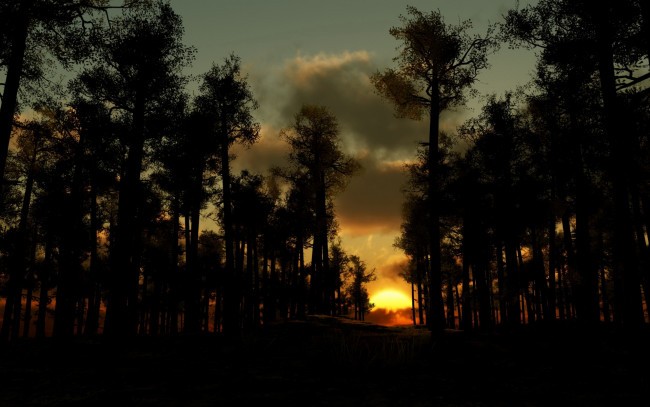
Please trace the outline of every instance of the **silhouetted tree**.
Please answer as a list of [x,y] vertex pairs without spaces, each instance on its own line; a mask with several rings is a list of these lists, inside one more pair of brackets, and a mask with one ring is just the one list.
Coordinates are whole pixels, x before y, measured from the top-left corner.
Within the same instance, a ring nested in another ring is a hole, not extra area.
[[138,0],[129,0],[118,6],[111,5],[105,0],[19,0],[0,4],[0,36],[3,45],[0,54],[0,65],[7,67],[0,109],[0,179],[4,179],[5,166],[14,117],[17,109],[19,89],[23,78],[33,78],[42,75],[39,64],[40,55],[49,53],[58,59],[64,66],[69,66],[73,61],[78,61],[87,54],[87,35],[97,26],[93,16],[111,9],[132,7],[144,1]]
[[350,176],[358,170],[359,164],[352,158],[341,151],[338,124],[332,113],[324,106],[304,105],[295,117],[295,121],[291,128],[281,131],[281,137],[288,142],[291,149],[289,160],[294,168],[288,172],[304,175],[306,181],[314,218],[314,227],[311,264],[312,270],[310,285],[310,312],[332,314],[335,310],[335,278],[332,277],[329,265],[329,233],[332,223],[328,210],[328,201],[336,192],[345,187]]
[[349,265],[347,271],[350,280],[349,282],[348,291],[354,312],[354,319],[363,321],[365,318],[365,314],[371,310],[374,305],[369,302],[369,298],[366,286],[366,284],[376,279],[375,271],[374,269],[368,272],[365,262],[355,255],[349,255]]
[[241,61],[236,55],[230,55],[221,66],[215,65],[204,75],[200,89],[202,94],[195,102],[207,119],[210,132],[217,140],[219,148],[220,173],[222,188],[222,225],[224,233],[225,257],[224,296],[224,312],[223,329],[227,335],[238,335],[241,326],[240,307],[242,291],[240,276],[236,275],[232,211],[233,200],[231,192],[230,147],[235,143],[240,143],[246,146],[252,145],[259,136],[260,125],[254,121],[252,113],[258,106],[248,85],[246,76],[241,72]]
[[[543,48],[540,57],[543,62],[562,68],[581,68],[586,75],[597,75],[599,82],[599,97],[602,104],[602,117],[599,122],[609,141],[606,174],[612,185],[612,250],[618,302],[616,307],[619,322],[628,327],[636,327],[641,321],[641,309],[638,264],[634,230],[630,210],[630,191],[634,188],[630,181],[630,175],[633,171],[631,157],[635,147],[629,133],[621,130],[619,124],[629,120],[621,109],[621,96],[616,92],[632,86],[649,77],[640,68],[647,55],[647,49],[636,41],[644,24],[638,2],[624,1],[614,3],[550,0],[518,10],[511,10],[506,17],[505,31],[512,38],[529,46]],[[596,289],[596,274],[592,272],[582,275],[585,284],[581,298],[591,298]],[[582,307],[585,320],[595,320],[597,312],[591,311],[594,307]],[[579,228],[584,230],[588,225]]]
[[108,308],[106,333],[121,336],[135,333],[137,320],[138,268],[141,227],[138,211],[142,204],[141,179],[146,140],[161,136],[153,131],[156,121],[146,122],[170,100],[174,100],[184,81],[180,71],[192,58],[193,50],[181,44],[183,29],[181,20],[168,3],[157,2],[153,5],[136,7],[111,22],[110,34],[98,33],[94,40],[94,65],[86,69],[79,77],[79,89],[90,98],[112,105],[114,109],[130,121],[129,135],[123,139],[127,152],[120,178],[117,224],[111,249],[112,263],[112,275]]
[[442,111],[464,103],[466,90],[474,83],[479,71],[487,67],[487,54],[495,46],[491,28],[485,36],[470,36],[471,21],[467,20],[455,25],[446,25],[439,11],[424,13],[413,7],[407,7],[409,17],[401,16],[402,26],[390,28],[390,34],[401,42],[400,53],[395,59],[399,67],[374,74],[371,79],[379,94],[394,102],[397,116],[419,120],[424,115],[430,119],[428,160],[429,164],[428,187],[430,261],[431,276],[430,281],[431,308],[429,326],[439,332],[444,326],[444,307],[442,301],[440,209],[439,139],[440,115]]

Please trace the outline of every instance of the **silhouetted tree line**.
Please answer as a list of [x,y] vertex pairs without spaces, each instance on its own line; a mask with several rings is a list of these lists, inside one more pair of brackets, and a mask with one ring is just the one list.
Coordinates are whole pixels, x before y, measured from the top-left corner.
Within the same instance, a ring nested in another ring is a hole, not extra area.
[[[402,25],[389,31],[401,42],[398,67],[373,76],[378,92],[394,102],[398,116],[431,119],[431,138],[408,168],[411,178],[405,190],[402,233],[395,244],[408,255],[409,263],[403,277],[412,284],[414,300],[414,323],[428,323],[435,331],[444,327],[489,330],[497,325],[508,326],[544,321],[575,320],[587,326],[603,321],[633,331],[648,321],[650,282],[648,137],[650,133],[650,103],[649,94],[650,19],[648,2],[628,0],[613,2],[542,0],[536,4],[507,11],[501,24],[491,28],[485,36],[469,37],[469,22],[447,26],[438,12],[426,14],[410,7]],[[488,98],[479,116],[464,123],[453,137],[438,131],[439,113],[463,100],[462,88],[471,86],[477,70],[485,68],[485,56],[498,42],[536,50],[537,63],[531,84],[523,89]]]
[[[201,76],[197,95],[191,98],[184,89],[191,80],[182,72],[192,61],[196,50],[183,44],[183,23],[167,1],[127,1],[118,7],[102,0],[25,0],[0,4],[0,67],[6,72],[0,116],[2,191],[0,214],[0,295],[5,302],[1,332],[3,341],[29,335],[66,337],[101,333],[112,337],[208,332],[236,335],[275,320],[304,316],[307,312],[337,315],[352,313],[361,320],[370,306],[364,284],[373,278],[359,258],[347,256],[338,242],[333,199],[360,165],[341,150],[337,120],[325,106],[304,105],[280,136],[291,146],[287,168],[275,168],[270,176],[231,171],[233,144],[251,145],[259,139],[260,126],[252,116],[258,105],[241,70],[241,60],[233,54]],[[47,69],[57,61],[76,75],[64,89],[50,85]],[[206,217],[215,221],[219,227],[206,230]],[[30,116],[19,116],[19,111],[31,110]]]
[[[273,169],[269,176],[231,170],[233,144],[250,146],[259,139],[260,126],[252,115],[258,104],[234,54],[202,75],[196,97],[184,91],[190,80],[184,73],[196,51],[182,43],[183,23],[167,1],[130,0],[118,5],[102,0],[23,0],[0,3],[0,69],[5,73],[0,110],[0,278],[0,296],[4,301],[1,339],[52,334],[61,337],[102,333],[116,337],[206,332],[240,333],[279,319],[301,317],[308,313],[339,315],[351,313],[360,320],[371,307],[364,284],[375,278],[359,257],[346,255],[338,242],[333,199],[360,165],[341,151],[337,120],[326,107],[305,104],[280,136],[291,147],[287,167]],[[541,321],[577,319],[587,325],[604,320],[632,330],[646,322],[650,274],[648,167],[650,15],[647,0],[596,1],[542,0],[535,5],[509,11],[501,24],[489,28],[485,35],[470,35],[471,21],[448,26],[439,12],[424,13],[411,7],[390,32],[401,44],[395,67],[370,77],[378,92],[395,103],[397,116],[430,120],[429,137],[410,166],[401,237],[395,242],[411,259],[403,275],[413,285],[414,322],[427,323],[437,332],[445,327],[481,329]],[[461,126],[454,136],[440,132],[440,114],[465,102],[480,71],[488,67],[488,55],[503,43],[535,49],[539,60],[530,87],[488,99],[480,115]],[[49,80],[51,66],[65,67],[74,77],[64,88]],[[207,216],[219,225],[214,231],[205,229]]]

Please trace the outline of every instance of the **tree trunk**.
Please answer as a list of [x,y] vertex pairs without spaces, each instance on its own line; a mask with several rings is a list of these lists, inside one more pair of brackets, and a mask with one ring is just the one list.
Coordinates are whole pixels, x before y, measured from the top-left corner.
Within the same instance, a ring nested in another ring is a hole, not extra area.
[[430,274],[429,305],[428,324],[433,333],[440,334],[444,328],[444,307],[442,297],[441,243],[439,194],[440,190],[439,179],[439,142],[440,108],[438,83],[433,86],[433,93],[430,108],[428,163],[429,167],[428,180],[428,195],[430,211],[429,226],[430,264],[429,270]]
[[45,250],[42,271],[39,276],[40,283],[39,294],[39,303],[37,324],[36,333],[36,337],[40,339],[44,338],[46,335],[46,329],[47,307],[49,300],[48,283],[49,285],[49,276],[51,275],[53,247],[53,240],[52,231],[48,230],[47,229],[45,239]]
[[517,249],[511,237],[505,244],[506,266],[506,299],[508,310],[508,317],[507,321],[510,326],[521,324],[521,309],[519,301],[520,291],[520,274],[518,270]]
[[229,150],[229,136],[225,133],[221,135],[222,139],[221,152],[221,173],[223,193],[223,221],[225,248],[225,259],[226,261],[224,273],[224,321],[223,326],[224,334],[231,337],[236,337],[240,335],[240,307],[241,291],[239,279],[235,272],[233,228],[231,205],[232,200],[230,187],[231,183],[230,164],[228,152]]
[[462,327],[466,332],[472,329],[472,320],[471,315],[472,315],[470,291],[470,265],[474,259],[471,254],[475,248],[470,243],[474,237],[468,227],[468,222],[466,218],[467,214],[463,218],[463,247],[462,282]]
[[86,325],[85,329],[86,335],[92,336],[97,334],[99,326],[99,316],[101,301],[101,284],[99,276],[99,264],[97,232],[100,228],[97,210],[97,196],[96,177],[91,173],[90,198],[90,242],[89,287],[88,312],[86,320]]
[[576,296],[575,301],[578,319],[584,323],[591,324],[597,323],[599,319],[598,286],[597,282],[598,272],[594,265],[593,253],[591,248],[592,244],[591,227],[591,204],[588,197],[586,174],[580,163],[580,167],[577,172],[575,205],[576,209],[576,264],[579,277],[574,292]]
[[446,293],[447,317],[447,327],[452,329],[456,328],[454,312],[455,308],[454,306],[453,287],[454,286],[453,281],[453,276],[451,272],[450,272],[448,277]]
[[124,337],[136,335],[137,330],[137,311],[139,276],[136,259],[139,254],[135,249],[141,247],[138,243],[141,238],[141,226],[139,221],[138,212],[141,205],[141,189],[140,180],[144,150],[144,136],[145,100],[141,90],[136,92],[135,107],[133,114],[133,132],[130,143],[123,179],[120,181],[117,226],[114,253],[110,291],[110,301],[108,305],[106,325],[106,335],[117,337]]
[[613,29],[609,18],[610,10],[604,3],[596,2],[594,6],[597,29],[598,70],[600,77],[600,86],[603,100],[605,128],[612,147],[612,152],[610,162],[610,173],[613,183],[614,218],[613,249],[613,267],[615,275],[616,306],[620,324],[627,329],[634,330],[638,329],[643,321],[642,314],[636,248],[633,237],[633,229],[629,211],[629,187],[628,183],[629,165],[631,155],[630,136],[619,130],[620,123],[624,121],[617,104],[617,100],[613,54]]
[[548,316],[546,316],[547,320],[552,321],[556,319],[556,307],[557,303],[556,294],[556,278],[557,256],[555,241],[556,241],[556,221],[554,213],[550,218],[549,224],[548,257],[548,294],[547,301],[549,312]]
[[2,94],[2,102],[0,108],[0,194],[5,194],[2,190],[4,185],[4,176],[15,112],[16,112],[20,83],[23,71],[28,33],[29,32],[31,7],[35,0],[23,0],[20,5],[11,40],[10,49],[10,53],[6,67],[6,73],[5,82]]
[[28,220],[34,183],[34,179],[36,167],[37,152],[38,152],[37,146],[39,143],[35,142],[30,160],[30,164],[24,191],[17,234],[17,240],[15,246],[15,253],[11,256],[9,264],[10,279],[7,289],[7,298],[5,306],[2,328],[0,336],[3,340],[8,340],[11,331],[11,337],[14,339],[18,338],[19,321],[21,308],[22,283],[26,269],[26,263],[28,240]]
[[503,259],[503,247],[501,243],[497,243],[496,248],[496,254],[497,272],[499,295],[499,305],[500,319],[503,323],[507,323],[507,303],[505,273],[505,269]]

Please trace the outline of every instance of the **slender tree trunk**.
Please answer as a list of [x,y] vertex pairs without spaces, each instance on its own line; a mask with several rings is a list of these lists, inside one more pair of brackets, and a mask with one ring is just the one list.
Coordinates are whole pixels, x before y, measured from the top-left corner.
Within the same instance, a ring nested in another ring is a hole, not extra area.
[[451,272],[450,272],[448,277],[446,293],[447,317],[447,327],[452,329],[456,329],[454,311],[455,309],[454,305],[453,288],[454,284],[453,283],[453,276]]
[[20,83],[23,71],[26,49],[27,38],[29,32],[31,7],[35,0],[23,0],[20,4],[18,14],[16,19],[11,39],[10,52],[6,67],[6,73],[5,82],[2,94],[2,102],[0,108],[0,194],[4,194],[4,177],[10,139],[13,126],[13,121],[17,106]]
[[414,327],[416,324],[416,307],[415,302],[416,294],[414,280],[415,279],[411,278],[411,295],[412,315],[412,320]]
[[82,131],[75,149],[74,157],[75,167],[68,201],[64,207],[63,214],[67,226],[63,232],[63,237],[60,248],[61,254],[56,300],[54,330],[52,335],[60,337],[70,337],[74,335],[75,318],[78,307],[78,303],[81,299],[81,280],[82,272],[81,257],[82,243],[80,239],[84,232],[83,217],[83,184],[86,137]]
[[177,197],[175,197],[173,203],[172,228],[170,262],[169,268],[170,274],[168,278],[169,286],[169,302],[168,307],[169,311],[169,330],[172,335],[178,333],[179,286],[180,274],[178,265],[179,259],[180,215],[180,204]]
[[518,270],[517,249],[511,237],[505,244],[506,264],[506,301],[508,305],[508,318],[507,320],[509,325],[519,325],[521,322],[521,309],[519,301],[520,293],[520,274]]
[[198,245],[200,225],[200,209],[202,200],[203,176],[203,166],[200,164],[196,164],[195,171],[193,175],[192,200],[190,204],[190,214],[186,216],[186,220],[189,219],[189,232],[186,227],[186,236],[190,237],[186,242],[186,265],[187,289],[185,297],[186,311],[186,322],[184,328],[185,333],[196,333],[200,331],[200,291],[201,273],[198,261]]
[[557,303],[556,294],[556,271],[557,263],[556,234],[556,221],[554,213],[550,218],[549,224],[548,253],[548,296],[547,301],[549,312],[548,316],[546,316],[547,320],[552,321],[556,319],[556,307]]
[[107,335],[115,337],[123,337],[132,336],[137,333],[137,327],[139,272],[136,258],[140,255],[135,251],[140,247],[141,233],[141,226],[139,220],[138,211],[141,205],[141,189],[140,180],[144,150],[144,136],[145,100],[141,90],[137,90],[135,100],[135,108],[133,114],[133,130],[123,178],[120,183],[119,194],[117,229],[114,251],[109,303],[105,331]]
[[440,190],[439,177],[439,137],[440,117],[439,86],[436,82],[432,87],[433,91],[430,107],[430,116],[428,162],[429,167],[428,180],[428,194],[430,211],[429,224],[430,264],[429,269],[430,273],[429,306],[428,324],[433,333],[440,334],[444,327],[444,307],[442,297],[441,241],[440,222],[440,199],[439,194]]
[[591,203],[588,199],[587,183],[586,176],[582,167],[577,170],[576,191],[576,261],[579,277],[579,283],[575,286],[577,317],[583,322],[589,324],[597,323],[599,319],[598,288],[597,280],[598,272],[594,265],[593,252],[591,248],[592,237],[590,232],[591,228]]
[[482,331],[487,331],[491,330],[492,326],[491,310],[490,297],[491,295],[489,275],[487,264],[487,259],[482,258],[480,264],[475,267],[476,273],[478,304],[479,319],[480,323],[479,326]]
[[631,187],[632,195],[631,195],[634,218],[635,235],[639,256],[639,267],[641,284],[643,289],[643,298],[645,301],[647,309],[650,299],[650,249],[646,241],[646,233],[643,228],[645,222],[643,221],[645,208],[641,208],[642,202],[636,181]]
[[231,337],[236,337],[240,335],[240,307],[241,291],[239,277],[235,273],[233,227],[231,205],[232,200],[231,193],[231,180],[229,154],[229,139],[226,133],[221,135],[222,139],[221,152],[221,173],[223,192],[223,221],[225,249],[224,296],[224,318],[223,329],[225,334]]
[[456,300],[456,311],[458,318],[458,324],[460,328],[462,326],[462,322],[461,318],[462,312],[461,299],[458,288],[458,285],[454,285],[454,292]]
[[499,297],[499,304],[500,320],[504,323],[508,320],[507,313],[507,299],[505,275],[505,269],[503,259],[503,247],[501,243],[497,243],[496,248],[497,275],[498,281]]
[[534,291],[533,293],[536,319],[540,320],[549,318],[550,311],[548,306],[547,297],[548,290],[547,289],[543,255],[542,250],[542,245],[540,242],[540,238],[536,227],[531,228],[531,235],[533,259],[532,259],[534,278]]
[[425,273],[424,266],[424,260],[422,255],[418,254],[416,261],[417,290],[418,300],[418,310],[419,324],[422,325],[425,323],[424,316],[425,309],[424,300],[423,277]]
[[618,107],[616,89],[613,55],[613,38],[609,8],[605,3],[597,2],[593,4],[597,26],[598,62],[598,68],[600,76],[600,86],[603,100],[605,128],[612,147],[610,163],[610,173],[613,183],[614,218],[613,249],[613,260],[615,277],[616,303],[620,324],[627,329],[636,330],[641,324],[643,320],[642,315],[636,248],[633,237],[633,229],[629,211],[629,189],[628,180],[631,151],[629,136],[619,130],[620,124],[624,119]]
[[15,252],[10,258],[9,266],[10,278],[7,290],[7,299],[5,305],[2,328],[0,334],[1,340],[8,340],[11,331],[12,340],[18,338],[19,332],[18,332],[20,321],[22,286],[26,269],[26,264],[28,240],[28,220],[31,203],[38,150],[37,146],[39,143],[35,142],[30,160],[30,164],[24,191],[17,234],[17,240],[15,244]]
[[32,311],[33,284],[33,278],[30,277],[30,281],[28,281],[27,289],[26,294],[26,300],[24,320],[23,327],[23,337],[25,338],[29,337],[30,327],[31,329]]
[[96,178],[94,172],[91,174],[90,197],[90,241],[89,288],[88,311],[85,330],[86,334],[92,336],[97,334],[99,326],[99,317],[101,301],[101,284],[99,276],[99,264],[97,232],[100,228],[97,210],[97,195]]
[[471,253],[474,249],[473,245],[470,245],[470,240],[474,238],[468,227],[468,222],[465,215],[463,221],[463,253],[462,276],[462,305],[463,303],[462,312],[462,328],[466,331],[471,330],[472,324],[471,316],[472,314],[470,298],[470,265],[473,260]]
[[39,294],[39,303],[37,324],[36,333],[36,337],[40,339],[45,337],[46,330],[47,307],[49,300],[49,292],[48,288],[49,282],[49,277],[52,271],[52,264],[53,240],[52,231],[48,230],[47,229],[45,239],[45,246],[44,261],[42,270],[39,276],[40,283]]

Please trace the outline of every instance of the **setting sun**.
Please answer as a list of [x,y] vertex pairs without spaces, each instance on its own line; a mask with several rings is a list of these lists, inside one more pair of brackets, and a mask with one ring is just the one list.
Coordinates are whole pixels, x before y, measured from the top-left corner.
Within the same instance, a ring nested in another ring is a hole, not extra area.
[[402,309],[411,307],[411,299],[407,295],[400,291],[392,289],[385,289],[371,296],[370,302],[374,304],[375,308],[379,308],[394,311]]

